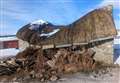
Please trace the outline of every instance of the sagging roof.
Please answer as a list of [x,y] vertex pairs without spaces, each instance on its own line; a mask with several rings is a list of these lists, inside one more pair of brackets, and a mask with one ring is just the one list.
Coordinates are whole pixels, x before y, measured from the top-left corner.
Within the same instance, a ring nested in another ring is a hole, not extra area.
[[17,33],[17,37],[34,45],[46,45],[53,44],[60,45],[64,44],[79,43],[87,43],[98,40],[98,41],[108,39],[114,37],[117,33],[114,22],[112,14],[112,6],[107,6],[102,8],[96,9],[90,12],[81,18],[74,22],[66,26],[57,26],[52,24],[48,22],[42,21],[38,21],[30,23],[22,27]]

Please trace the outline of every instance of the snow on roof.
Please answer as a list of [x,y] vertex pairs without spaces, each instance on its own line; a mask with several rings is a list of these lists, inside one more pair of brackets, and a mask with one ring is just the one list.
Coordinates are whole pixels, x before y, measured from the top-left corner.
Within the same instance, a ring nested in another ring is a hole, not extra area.
[[9,41],[14,40],[18,40],[17,37],[0,37],[0,41]]
[[43,20],[39,20],[31,22],[31,25],[36,24],[42,25],[43,24],[48,24],[48,22]]
[[0,59],[6,58],[9,57],[16,56],[16,55],[19,51],[19,49],[14,48],[11,48],[7,49],[0,49]]
[[40,37],[45,36],[49,37],[53,35],[59,31],[61,29],[54,29],[52,32],[48,33],[44,33],[40,34]]

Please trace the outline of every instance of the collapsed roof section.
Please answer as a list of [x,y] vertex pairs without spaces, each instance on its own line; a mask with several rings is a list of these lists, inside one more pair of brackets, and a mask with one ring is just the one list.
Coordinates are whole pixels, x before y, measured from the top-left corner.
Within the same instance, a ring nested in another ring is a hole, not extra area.
[[[37,22],[36,24],[34,21],[34,24],[30,23],[22,27],[17,33],[17,37],[34,45],[51,45],[49,44],[59,45],[75,43],[79,43],[79,44],[92,42],[94,41],[98,41],[108,39],[113,37],[117,34],[115,26],[113,19],[112,12],[112,6],[107,6],[102,8],[96,9],[90,12],[81,18],[71,24],[70,24],[67,26],[57,26],[47,22],[43,21],[42,22],[38,21]],[[38,23],[39,22],[41,23]]]

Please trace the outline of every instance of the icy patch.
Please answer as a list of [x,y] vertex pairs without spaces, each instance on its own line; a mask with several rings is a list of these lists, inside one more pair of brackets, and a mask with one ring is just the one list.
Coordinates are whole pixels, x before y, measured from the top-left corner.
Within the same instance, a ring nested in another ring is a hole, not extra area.
[[48,22],[43,20],[39,20],[31,22],[31,25],[36,24],[40,25],[47,24],[48,24]]
[[40,34],[40,37],[45,36],[49,37],[53,35],[59,31],[61,29],[54,29],[53,31],[48,33],[44,33]]

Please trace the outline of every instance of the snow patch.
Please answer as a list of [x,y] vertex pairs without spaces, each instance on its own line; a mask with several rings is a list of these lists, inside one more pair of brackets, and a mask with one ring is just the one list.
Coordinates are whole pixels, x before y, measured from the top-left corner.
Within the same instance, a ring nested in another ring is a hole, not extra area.
[[29,24],[32,25],[28,28],[32,30],[38,30],[36,29],[40,28],[40,26],[42,26],[44,24],[48,24],[48,22],[43,20],[36,20],[38,21],[34,21]]
[[120,38],[115,38],[114,40],[114,44],[120,44]]
[[7,58],[9,57],[16,56],[16,55],[19,51],[19,49],[13,48],[10,48],[6,49],[0,49],[0,59]]
[[7,41],[18,40],[17,37],[0,37],[0,41]]
[[52,32],[48,33],[44,33],[40,34],[40,37],[45,36],[49,37],[53,35],[59,31],[61,29],[54,29]]
[[116,64],[120,65],[120,55],[115,62],[115,64]]
[[31,25],[36,24],[40,25],[47,24],[48,24],[48,22],[43,20],[39,20],[31,22]]
[[120,44],[120,31],[118,31],[118,33],[116,37],[114,39],[114,44]]

